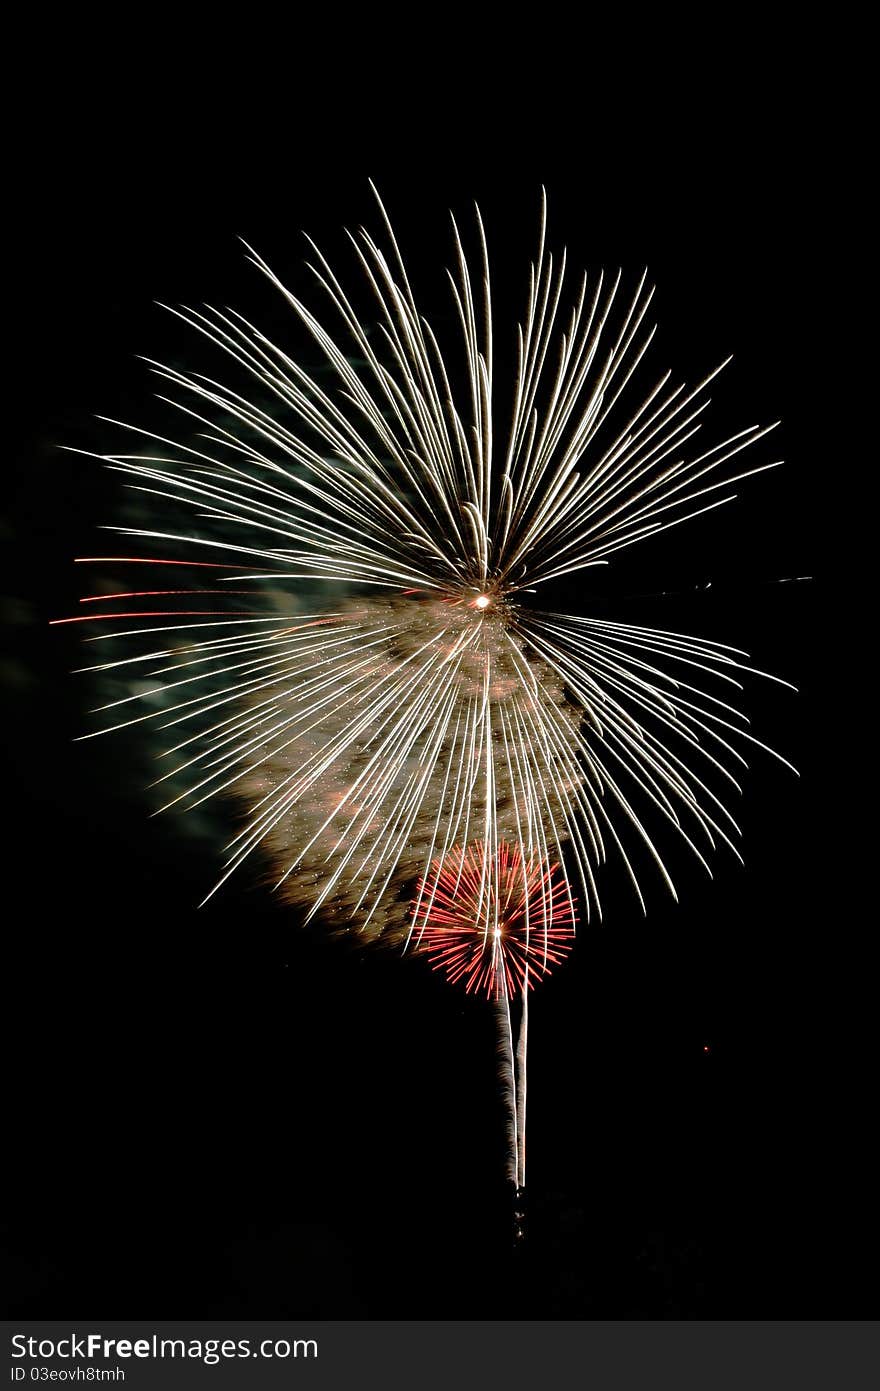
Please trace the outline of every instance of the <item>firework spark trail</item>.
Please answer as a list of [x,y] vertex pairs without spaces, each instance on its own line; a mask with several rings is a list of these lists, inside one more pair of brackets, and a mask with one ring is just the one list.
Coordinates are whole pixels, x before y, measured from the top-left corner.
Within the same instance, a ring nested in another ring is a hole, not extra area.
[[[488,902],[482,892],[486,861],[490,858],[485,845],[459,846],[448,855],[435,861],[414,905],[413,916],[422,925],[414,935],[415,950],[425,952],[434,967],[454,983],[462,982],[468,992],[485,993],[495,1006],[500,1083],[508,1120],[508,1176],[518,1193],[525,1187],[525,1157],[528,1020],[528,994],[534,983],[564,959],[573,944],[575,917],[567,887],[557,867],[538,860],[523,862],[519,850],[503,841],[497,851],[497,871],[490,877],[499,897]],[[514,1002],[519,1001],[519,1025],[514,1049]],[[420,916],[420,905],[427,895],[429,906],[424,916]]]
[[516,1189],[520,1186],[519,1143],[519,1130],[517,1106],[516,1062],[514,1053],[512,1016],[509,997],[505,991],[494,1002],[496,1021],[496,1051],[499,1083],[506,1119],[507,1136],[506,1167],[507,1178]]
[[519,1191],[526,1187],[526,1123],[528,1020],[530,982],[529,977],[529,966],[527,962],[525,969],[525,977],[521,994],[521,1008],[520,1023],[516,1057],[516,1070],[517,1084],[516,1107],[518,1131],[517,1136],[517,1164],[516,1187]]
[[[173,786],[168,806],[190,807],[224,793],[239,797],[248,820],[229,843],[221,883],[259,849],[274,863],[279,893],[343,928],[419,951],[464,910],[487,946],[502,929],[510,874],[519,880],[528,942],[522,961],[494,995],[507,1032],[515,1180],[524,1182],[527,988],[555,956],[563,894],[569,922],[600,911],[597,876],[610,851],[618,855],[644,908],[637,857],[642,851],[675,893],[654,824],[704,863],[720,841],[736,853],[737,825],[727,805],[749,748],[765,750],[736,704],[744,679],[756,675],[744,652],[704,639],[594,618],[541,611],[518,597],[730,501],[733,484],[776,463],[740,468],[738,457],[774,427],[751,426],[706,449],[696,444],[719,365],[693,387],[664,374],[646,391],[636,386],[654,332],[646,274],[627,292],[622,275],[579,278],[566,308],[570,270],[548,250],[545,205],[516,352],[512,398],[496,402],[493,305],[486,237],[478,212],[475,269],[454,221],[455,271],[449,274],[460,339],[457,350],[442,345],[417,305],[393,229],[380,201],[384,238],[348,234],[372,308],[364,315],[317,247],[310,268],[334,318],[330,329],[248,248],[249,257],[287,302],[325,365],[313,374],[234,310],[173,309],[235,368],[245,388],[150,362],[172,394],[161,396],[198,432],[188,445],[129,426],[149,451],[99,456],[173,520],[164,526],[109,528],[184,556],[99,557],[100,564],[193,566],[199,588],[160,587],[86,596],[87,613],[59,621],[110,624],[91,641],[144,639],[142,650],[87,667],[139,682],[133,692],[103,705],[104,730],[144,722],[174,732],[162,781]],[[308,614],[282,589],[329,582],[368,597],[311,601]],[[514,1051],[510,999],[522,996],[520,1038]],[[172,606],[130,611],[130,601],[161,598]]]

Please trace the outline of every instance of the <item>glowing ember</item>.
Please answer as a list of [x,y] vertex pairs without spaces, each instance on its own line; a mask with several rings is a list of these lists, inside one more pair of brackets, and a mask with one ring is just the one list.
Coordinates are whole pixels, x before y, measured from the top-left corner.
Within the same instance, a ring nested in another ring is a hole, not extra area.
[[518,849],[502,841],[498,848],[494,874],[482,842],[477,842],[466,848],[456,847],[442,860],[435,860],[421,885],[412,911],[418,925],[412,937],[417,950],[427,953],[435,969],[444,971],[451,982],[463,981],[467,991],[482,992],[494,1000],[515,995],[549,972],[570,951],[574,937],[574,912],[559,868],[535,857],[525,861]]

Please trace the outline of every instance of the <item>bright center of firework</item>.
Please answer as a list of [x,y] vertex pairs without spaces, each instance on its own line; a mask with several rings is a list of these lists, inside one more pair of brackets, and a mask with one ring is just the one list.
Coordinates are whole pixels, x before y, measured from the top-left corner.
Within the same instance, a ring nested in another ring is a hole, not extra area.
[[463,981],[466,989],[498,999],[515,995],[549,972],[570,951],[575,933],[572,905],[559,868],[536,857],[525,859],[520,849],[502,840],[494,857],[488,855],[482,842],[452,849],[443,859],[435,860],[419,887],[413,908],[413,942],[417,951],[427,952],[435,969],[444,971],[451,982]]
[[473,602],[475,608],[479,610],[485,610],[490,606],[491,600],[489,596],[485,594],[479,594]]

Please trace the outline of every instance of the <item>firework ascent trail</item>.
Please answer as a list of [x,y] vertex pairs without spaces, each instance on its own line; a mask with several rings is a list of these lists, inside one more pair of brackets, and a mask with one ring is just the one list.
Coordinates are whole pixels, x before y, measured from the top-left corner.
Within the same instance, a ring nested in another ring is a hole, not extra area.
[[[325,367],[312,374],[239,314],[209,308],[172,310],[226,356],[241,379],[239,388],[151,363],[193,432],[184,444],[134,429],[140,452],[97,456],[156,501],[156,526],[111,528],[139,540],[136,555],[89,558],[125,569],[124,590],[89,596],[83,621],[108,625],[91,643],[125,638],[137,648],[87,668],[136,679],[137,689],[101,707],[102,732],[142,721],[167,731],[168,804],[189,808],[221,793],[238,797],[247,811],[213,892],[256,850],[275,865],[278,892],[335,927],[425,954],[451,978],[494,999],[511,1114],[511,1177],[524,1185],[527,989],[567,952],[576,921],[600,912],[597,874],[610,851],[620,857],[643,909],[640,875],[649,863],[674,892],[655,829],[685,845],[703,864],[720,841],[736,852],[738,829],[728,805],[749,748],[760,747],[737,705],[748,654],[705,639],[590,617],[542,611],[530,596],[549,581],[608,561],[616,552],[730,501],[736,481],[776,464],[739,468],[738,456],[772,429],[752,426],[705,449],[698,441],[713,371],[692,388],[664,374],[644,391],[635,385],[655,329],[646,322],[653,292],[643,276],[625,293],[622,274],[569,281],[566,260],[548,252],[544,208],[510,389],[496,396],[489,258],[478,212],[476,270],[453,223],[456,271],[449,275],[461,341],[443,348],[418,307],[382,202],[383,242],[362,231],[350,239],[373,308],[362,315],[317,247],[311,269],[336,321],[331,330],[250,252],[310,336]],[[518,1044],[513,1042],[512,1003],[521,1015]]]

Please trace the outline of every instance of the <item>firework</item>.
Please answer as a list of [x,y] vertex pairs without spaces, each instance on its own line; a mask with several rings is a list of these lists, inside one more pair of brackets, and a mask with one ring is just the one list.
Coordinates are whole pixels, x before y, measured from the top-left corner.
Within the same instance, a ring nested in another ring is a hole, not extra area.
[[456,271],[450,278],[460,340],[443,348],[417,303],[382,203],[383,242],[362,231],[351,240],[372,308],[364,314],[316,247],[311,270],[332,311],[329,327],[249,252],[309,334],[325,368],[314,373],[232,310],[173,310],[224,354],[241,378],[238,386],[152,363],[196,437],[186,444],[141,432],[139,452],[100,456],[134,488],[156,499],[156,527],[119,528],[146,552],[117,563],[164,577],[152,587],[90,597],[90,619],[141,646],[91,668],[137,677],[137,689],[104,706],[104,730],[143,720],[168,731],[168,804],[188,808],[219,794],[236,796],[246,811],[216,888],[257,850],[274,865],[279,892],[334,927],[428,953],[450,976],[496,999],[514,1072],[510,1002],[521,997],[515,1176],[524,1176],[526,989],[566,952],[580,904],[585,919],[600,911],[597,873],[611,851],[620,857],[643,909],[642,866],[649,862],[675,892],[654,827],[685,845],[704,865],[719,842],[736,852],[737,825],[728,805],[749,748],[761,747],[736,704],[747,654],[701,637],[542,610],[531,596],[549,581],[607,562],[617,552],[731,500],[733,483],[776,462],[739,469],[738,456],[773,429],[751,426],[705,449],[698,441],[714,370],[692,388],[663,376],[639,390],[640,366],[654,334],[646,276],[625,292],[621,273],[574,280],[547,248],[545,212],[516,341],[517,369],[509,392],[495,389],[493,308],[486,239],[477,213],[477,258],[471,263],[453,221]]
[[518,849],[501,842],[497,871],[489,876],[495,896],[487,900],[481,890],[487,851],[480,841],[466,848],[457,846],[445,860],[435,862],[427,879],[419,887],[419,897],[431,903],[415,947],[426,952],[436,968],[444,971],[451,983],[462,981],[467,991],[482,992],[495,1001],[521,994],[563,959],[572,945],[574,920],[559,868],[534,861],[523,865]]

